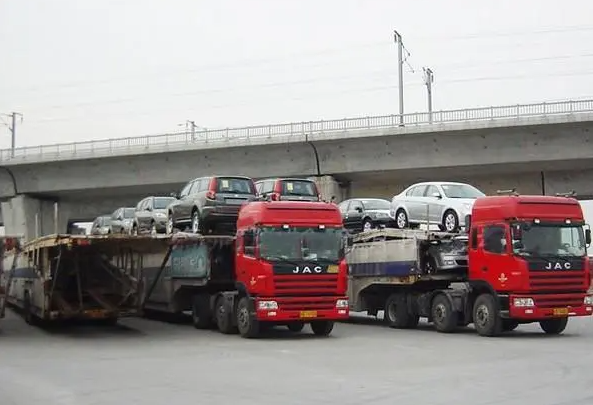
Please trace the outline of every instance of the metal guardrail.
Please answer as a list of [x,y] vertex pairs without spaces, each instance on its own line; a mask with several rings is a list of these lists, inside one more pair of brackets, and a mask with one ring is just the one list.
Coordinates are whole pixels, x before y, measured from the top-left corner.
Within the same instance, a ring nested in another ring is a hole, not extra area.
[[[395,134],[402,130],[401,115],[391,115],[375,116],[304,122],[197,131],[193,133],[184,132],[80,142],[16,148],[14,152],[10,149],[0,150],[0,163],[18,163],[22,162],[64,160],[72,158],[86,158],[143,153],[153,153],[172,148],[182,148],[186,146],[198,149],[200,145],[209,145],[232,146],[233,140],[263,140],[281,136],[335,133],[358,130],[365,130],[393,128]],[[532,104],[497,106],[454,110],[436,111],[432,113],[432,121],[429,112],[403,114],[403,128],[463,122],[476,122],[490,120],[566,115],[593,112],[593,99],[588,100],[552,102]]]

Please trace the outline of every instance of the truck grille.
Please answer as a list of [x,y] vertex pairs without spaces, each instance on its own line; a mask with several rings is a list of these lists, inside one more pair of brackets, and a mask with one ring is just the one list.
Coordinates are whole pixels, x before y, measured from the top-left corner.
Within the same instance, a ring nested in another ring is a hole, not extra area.
[[336,304],[336,297],[283,297],[276,299],[280,310],[288,311],[293,310],[303,311],[304,310],[331,310],[335,308]]
[[547,294],[543,295],[538,295],[532,296],[536,307],[542,308],[546,308],[573,307],[578,307],[583,305],[584,294]]
[[590,281],[583,271],[543,271],[541,272],[531,271],[529,275],[530,290],[536,292],[542,292],[547,291],[551,292],[558,291],[583,291],[587,290]]
[[300,275],[274,275],[273,282],[276,296],[304,295],[322,295],[335,295],[336,293],[338,281],[338,274],[332,274],[304,275],[298,274]]

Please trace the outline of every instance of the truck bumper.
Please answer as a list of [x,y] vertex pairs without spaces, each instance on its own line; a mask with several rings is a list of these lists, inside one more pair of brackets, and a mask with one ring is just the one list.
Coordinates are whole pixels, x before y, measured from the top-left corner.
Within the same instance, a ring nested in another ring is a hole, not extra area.
[[584,302],[585,294],[581,294],[576,301],[581,303],[580,305],[573,301],[571,304],[563,304],[560,300],[556,305],[552,306],[548,305],[542,306],[537,303],[541,300],[540,296],[535,298],[535,306],[529,307],[524,307],[514,306],[513,303],[515,298],[530,298],[532,297],[514,295],[509,297],[509,304],[508,317],[519,320],[530,320],[534,321],[543,319],[563,317],[588,316],[593,315],[593,305],[585,305]]
[[[252,299],[254,311],[256,319],[260,321],[279,322],[288,322],[295,321],[308,322],[320,320],[330,320],[334,321],[347,320],[349,317],[348,298],[344,296],[336,297],[323,297],[332,304],[316,306],[303,304],[301,308],[295,308],[294,304],[288,305],[283,298],[273,297],[260,297]],[[347,305],[337,306],[338,303],[346,304]],[[311,301],[315,301],[315,297],[311,297]]]

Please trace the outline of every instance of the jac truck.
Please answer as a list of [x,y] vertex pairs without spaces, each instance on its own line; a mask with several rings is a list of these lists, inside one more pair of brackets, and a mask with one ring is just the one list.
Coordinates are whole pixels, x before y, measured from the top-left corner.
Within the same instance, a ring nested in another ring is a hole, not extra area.
[[546,334],[561,334],[566,327],[569,317],[593,315],[593,300],[589,292],[591,277],[587,249],[591,242],[591,231],[585,223],[580,204],[576,199],[558,196],[511,196],[486,196],[477,199],[466,222],[465,235],[405,229],[386,229],[361,233],[350,241],[351,248],[347,255],[349,270],[349,298],[352,311],[365,311],[372,315],[383,309],[385,322],[393,328],[416,328],[421,317],[428,319],[438,331],[446,333],[473,323],[479,335],[494,336],[513,330],[522,324],[537,322]]
[[315,335],[330,335],[335,322],[349,318],[347,290],[347,268],[344,257],[345,242],[341,214],[336,205],[324,202],[288,201],[255,201],[244,204],[238,214],[236,234],[231,236],[177,233],[172,236],[169,250],[164,257],[145,258],[144,272],[146,290],[142,306],[148,314],[155,311],[181,315],[186,311],[191,311],[193,323],[197,328],[209,328],[215,325],[220,332],[227,334],[238,332],[242,337],[250,338],[258,336],[264,329],[280,325],[298,333],[308,323]]
[[114,235],[97,236],[73,235],[48,235],[23,243],[3,243],[3,252],[2,282],[4,294],[0,314],[4,315],[5,308],[8,304],[22,314],[27,323],[34,325],[41,325],[60,320],[95,320],[101,323],[114,324],[119,318],[138,315],[139,305],[139,275],[143,255],[153,252],[163,251],[165,244],[157,239]]

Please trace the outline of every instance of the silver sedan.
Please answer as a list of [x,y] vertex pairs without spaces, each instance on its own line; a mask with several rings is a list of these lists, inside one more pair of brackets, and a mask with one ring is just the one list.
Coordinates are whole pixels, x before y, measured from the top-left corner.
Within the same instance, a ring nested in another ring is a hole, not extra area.
[[414,228],[422,224],[437,225],[441,231],[455,232],[465,225],[465,216],[471,213],[471,209],[476,198],[486,195],[482,192],[469,184],[450,182],[424,182],[414,184],[392,198],[390,212],[390,216],[394,221],[397,228]]

